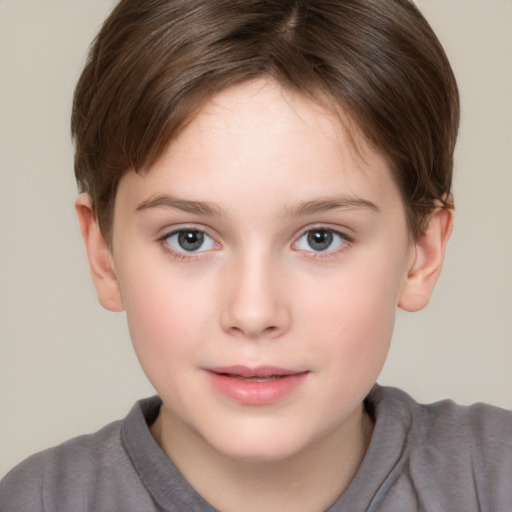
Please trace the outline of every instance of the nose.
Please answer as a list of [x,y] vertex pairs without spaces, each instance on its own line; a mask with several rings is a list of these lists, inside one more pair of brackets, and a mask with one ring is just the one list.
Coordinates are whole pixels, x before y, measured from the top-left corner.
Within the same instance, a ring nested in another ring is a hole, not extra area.
[[285,298],[286,293],[282,281],[279,277],[279,271],[269,258],[252,256],[247,258],[235,265],[231,265],[228,271],[228,275],[222,284],[224,298],[220,321],[222,329],[232,335],[251,339],[268,338],[277,338],[288,330],[290,323],[290,308]]

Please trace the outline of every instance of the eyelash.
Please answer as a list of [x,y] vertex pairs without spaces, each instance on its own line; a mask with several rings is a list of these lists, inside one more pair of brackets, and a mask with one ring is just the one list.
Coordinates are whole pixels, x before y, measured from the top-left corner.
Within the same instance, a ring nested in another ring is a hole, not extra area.
[[[323,231],[339,237],[343,240],[341,247],[333,250],[318,251],[310,250],[311,251],[303,250],[304,253],[307,253],[307,257],[315,259],[326,259],[335,257],[346,250],[354,243],[354,239],[345,233],[335,229],[320,225],[305,229],[292,245],[295,246],[305,236],[309,233]],[[163,251],[174,259],[180,261],[193,261],[202,257],[203,253],[208,253],[212,250],[194,251],[187,252],[185,249],[183,252],[174,250],[167,242],[169,238],[180,233],[187,232],[195,232],[206,236],[215,242],[216,245],[220,245],[205,230],[193,227],[181,227],[166,234],[158,239]],[[295,250],[301,251],[300,248]]]
[[164,252],[173,259],[177,261],[185,261],[183,262],[193,261],[199,258],[199,253],[189,253],[191,254],[181,253],[173,250],[166,244],[163,241],[161,245]]

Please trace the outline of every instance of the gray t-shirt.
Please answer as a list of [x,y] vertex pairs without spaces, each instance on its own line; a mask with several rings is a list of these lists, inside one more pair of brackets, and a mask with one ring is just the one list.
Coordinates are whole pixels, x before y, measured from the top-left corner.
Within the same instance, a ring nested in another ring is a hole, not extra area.
[[[446,401],[422,406],[398,389],[375,386],[365,402],[367,411],[375,419],[375,428],[369,448],[361,466],[348,488],[328,512],[356,512],[363,511],[396,512],[430,511],[435,512],[512,512],[512,412],[481,404],[465,407]],[[156,397],[138,402],[124,420],[112,423],[95,434],[78,437],[59,446],[34,455],[13,469],[0,484],[0,512],[108,512],[183,511],[214,512],[214,508],[195,492],[154,440],[148,428],[158,414],[160,399]]]

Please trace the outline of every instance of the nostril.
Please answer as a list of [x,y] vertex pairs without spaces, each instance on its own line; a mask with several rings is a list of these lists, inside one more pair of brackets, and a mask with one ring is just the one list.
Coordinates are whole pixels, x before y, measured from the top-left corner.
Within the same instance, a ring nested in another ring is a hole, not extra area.
[[278,335],[280,330],[279,327],[275,326],[269,326],[263,330],[263,336],[273,337]]
[[262,329],[257,329],[243,328],[236,326],[231,326],[228,330],[231,334],[231,335],[244,337],[255,338],[270,338],[277,337],[281,331],[278,326],[271,325],[267,327]]

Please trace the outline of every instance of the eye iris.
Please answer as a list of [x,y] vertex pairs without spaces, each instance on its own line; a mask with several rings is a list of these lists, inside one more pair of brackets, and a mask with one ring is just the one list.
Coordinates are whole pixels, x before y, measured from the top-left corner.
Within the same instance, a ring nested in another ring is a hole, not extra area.
[[204,234],[198,231],[183,231],[178,234],[178,242],[181,248],[187,251],[193,251],[199,249],[202,245],[204,241]]
[[329,248],[333,241],[333,236],[332,232],[325,230],[318,230],[312,231],[308,234],[308,245],[315,250],[319,251],[323,251]]

